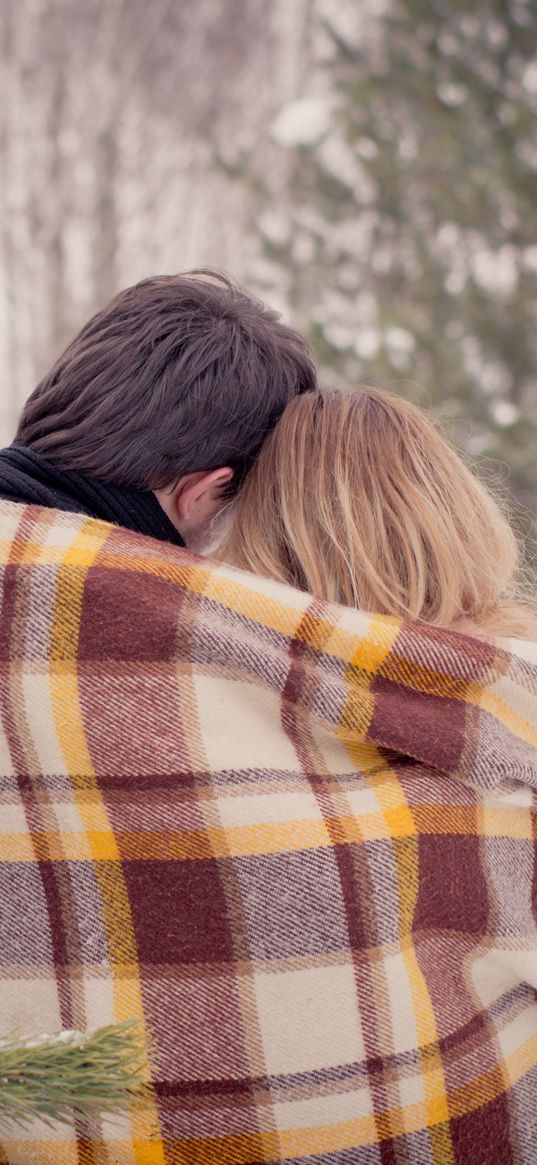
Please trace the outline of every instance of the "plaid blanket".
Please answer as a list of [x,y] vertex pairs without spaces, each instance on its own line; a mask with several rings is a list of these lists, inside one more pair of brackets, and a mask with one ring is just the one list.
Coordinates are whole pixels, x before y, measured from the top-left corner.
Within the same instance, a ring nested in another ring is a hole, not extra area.
[[0,1033],[82,1029],[141,1015],[148,1037],[149,1105],[118,1123],[63,1129],[37,1125],[1,1141],[0,1162],[12,1165],[243,1165],[273,1162],[338,1165],[534,1165],[537,1160],[537,963],[534,844],[537,779],[537,647],[528,643],[496,645],[419,624],[339,608],[86,517],[2,502],[0,506],[0,913]]

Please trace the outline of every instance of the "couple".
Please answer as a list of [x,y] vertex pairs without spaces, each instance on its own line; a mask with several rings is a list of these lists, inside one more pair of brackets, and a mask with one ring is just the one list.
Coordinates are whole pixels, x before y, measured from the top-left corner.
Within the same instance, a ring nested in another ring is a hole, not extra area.
[[0,455],[0,523],[2,686],[0,873],[3,912],[0,1033],[85,1029],[142,1017],[147,1037],[148,1103],[119,1122],[13,1130],[0,1141],[8,1165],[324,1163],[328,1165],[536,1165],[537,933],[532,904],[537,743],[537,615],[519,580],[516,538],[498,506],[426,416],[403,399],[372,389],[320,392],[308,346],[269,310],[219,275],[194,273],[148,280],[123,292],[89,322],[27,401],[13,446]]

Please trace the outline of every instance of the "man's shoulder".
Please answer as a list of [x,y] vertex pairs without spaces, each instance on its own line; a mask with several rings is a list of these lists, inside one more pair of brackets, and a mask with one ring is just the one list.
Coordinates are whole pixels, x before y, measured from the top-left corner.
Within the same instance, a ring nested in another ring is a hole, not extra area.
[[58,641],[65,638],[68,627],[77,627],[78,658],[108,656],[111,650],[116,659],[152,658],[171,651],[181,607],[193,573],[199,572],[203,563],[188,551],[85,515],[0,500],[0,566],[3,570],[6,591],[21,614],[25,592],[32,591],[32,608],[25,608],[24,621],[35,619],[55,624]]
[[[151,600],[160,604],[161,614],[175,595],[175,602],[183,602],[188,595],[192,610],[204,600],[262,629],[273,631],[288,640],[298,632],[312,604],[311,596],[288,585],[240,570],[225,563],[203,558],[187,549],[86,515],[0,500],[0,568],[23,565],[28,569],[35,567],[42,575],[84,584],[87,595],[93,598],[107,596],[116,606],[123,601],[133,606],[136,620],[137,604],[143,601],[146,613]],[[345,611],[324,603],[314,602],[315,615],[310,618],[330,631],[334,623],[341,624],[341,633],[363,634],[371,619],[359,611]],[[43,567],[53,568],[44,573]]]
[[85,514],[58,510],[0,499],[0,561],[2,565],[23,562],[28,565],[57,565],[65,569],[88,569],[94,565],[111,572],[128,569],[137,574],[156,573],[162,563],[162,573],[173,572],[174,565],[179,570],[199,560],[187,550],[100,519],[89,517]]

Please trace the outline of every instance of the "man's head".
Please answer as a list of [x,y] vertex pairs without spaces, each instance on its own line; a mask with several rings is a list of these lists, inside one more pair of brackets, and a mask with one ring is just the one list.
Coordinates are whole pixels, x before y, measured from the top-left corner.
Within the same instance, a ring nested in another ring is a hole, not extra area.
[[165,511],[190,544],[197,528],[207,523],[219,507],[221,498],[240,483],[263,441],[292,397],[317,386],[311,353],[304,339],[280,322],[278,315],[220,274],[206,271],[150,278],[122,292],[88,322],[30,396],[23,411],[17,437],[63,470],[76,470],[108,483],[154,491]]

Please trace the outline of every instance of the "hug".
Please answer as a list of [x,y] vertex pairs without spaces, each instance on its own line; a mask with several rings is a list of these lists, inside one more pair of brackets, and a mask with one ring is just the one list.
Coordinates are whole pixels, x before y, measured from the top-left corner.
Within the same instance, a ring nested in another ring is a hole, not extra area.
[[121,293],[82,329],[24,405],[14,445],[0,453],[0,833],[1,947],[0,1035],[81,1031],[133,1020],[144,1030],[143,1099],[117,1116],[50,1124],[38,1119],[0,1130],[0,1164],[22,1165],[537,1165],[537,862],[537,604],[508,515],[424,410],[379,388],[319,388],[309,345],[266,307],[220,274],[196,272],[149,279]]

